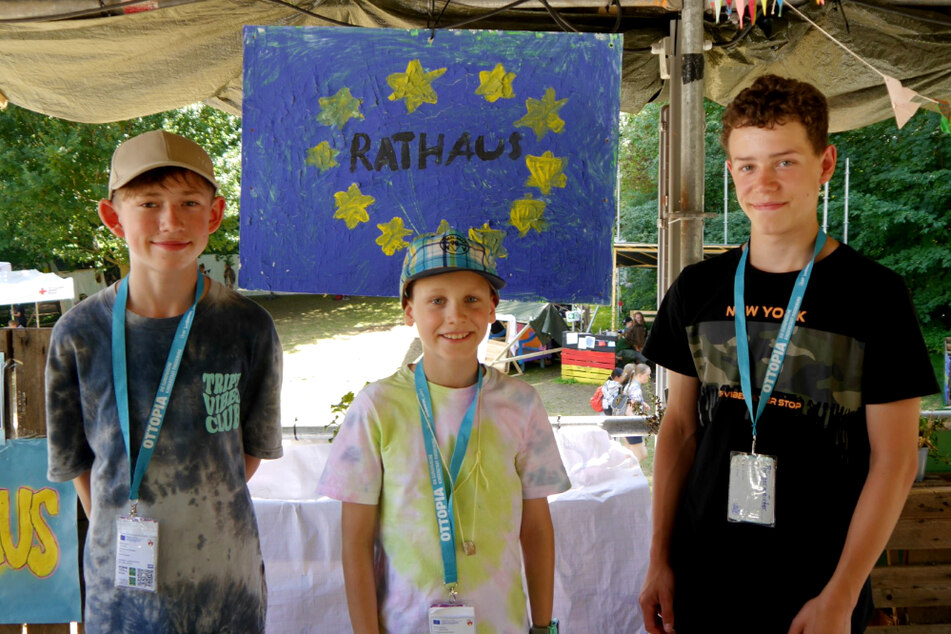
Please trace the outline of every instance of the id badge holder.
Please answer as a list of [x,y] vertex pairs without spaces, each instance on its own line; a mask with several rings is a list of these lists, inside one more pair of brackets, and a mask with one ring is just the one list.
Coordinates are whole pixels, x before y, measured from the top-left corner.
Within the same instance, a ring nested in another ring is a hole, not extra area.
[[474,607],[463,603],[436,603],[429,608],[429,634],[476,634],[475,612]]
[[132,516],[122,516],[117,518],[117,531],[115,585],[119,588],[128,588],[153,592],[157,590],[156,581],[158,542],[158,521]]
[[762,454],[739,452],[733,451],[731,455],[728,498],[728,520],[732,522],[743,522],[771,526],[775,526],[775,485],[776,463],[775,457]]
[[458,600],[455,583],[449,586],[449,601],[432,604],[428,610],[429,634],[475,634],[476,630],[475,613],[474,607]]

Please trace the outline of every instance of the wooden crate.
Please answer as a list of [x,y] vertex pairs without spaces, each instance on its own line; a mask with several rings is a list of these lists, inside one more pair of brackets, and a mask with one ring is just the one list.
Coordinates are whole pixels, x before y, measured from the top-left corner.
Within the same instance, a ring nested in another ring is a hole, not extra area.
[[563,363],[561,367],[561,379],[572,379],[580,383],[602,385],[610,376],[611,370],[579,366],[570,366]]
[[562,366],[567,365],[606,369],[611,370],[616,367],[615,353],[613,349],[609,352],[598,351],[594,350],[580,350],[567,348],[563,348],[561,358]]
[[613,351],[607,352],[592,350],[582,350],[563,348],[561,352],[561,379],[572,379],[581,383],[596,384],[600,385],[608,379],[615,365],[615,356]]
[[929,474],[924,481],[915,483],[909,495],[899,520],[886,547],[885,564],[874,568],[871,576],[875,606],[891,613],[893,625],[869,626],[867,634],[934,634],[951,632],[951,474]]

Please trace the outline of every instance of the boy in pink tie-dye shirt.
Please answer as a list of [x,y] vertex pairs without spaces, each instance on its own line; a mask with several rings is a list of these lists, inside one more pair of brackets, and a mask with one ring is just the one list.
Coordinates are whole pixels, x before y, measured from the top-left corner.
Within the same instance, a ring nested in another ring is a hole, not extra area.
[[[336,439],[318,491],[342,501],[343,565],[351,621],[355,632],[429,632],[435,604],[450,603],[451,593],[457,604],[474,611],[474,629],[479,634],[522,634],[530,629],[522,580],[522,557],[528,589],[532,632],[556,631],[552,614],[554,535],[546,497],[570,488],[543,405],[533,387],[479,364],[476,351],[495,315],[499,289],[505,286],[486,247],[453,231],[420,236],[410,245],[403,267],[400,290],[407,324],[417,326],[424,353],[421,367],[405,366],[392,376],[367,386],[355,399]],[[375,562],[374,549],[377,539],[382,547]]]

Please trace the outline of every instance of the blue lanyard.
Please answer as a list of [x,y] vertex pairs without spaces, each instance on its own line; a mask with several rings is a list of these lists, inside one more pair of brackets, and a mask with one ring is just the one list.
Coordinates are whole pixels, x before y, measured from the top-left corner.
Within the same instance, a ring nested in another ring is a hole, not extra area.
[[738,366],[744,399],[751,417],[753,441],[753,453],[755,453],[756,431],[757,423],[772,393],[781,370],[803,298],[816,258],[826,242],[826,234],[820,230],[816,238],[813,256],[807,265],[800,271],[794,286],[774,345],[771,353],[762,385],[758,404],[754,413],[752,398],[751,375],[749,345],[747,332],[744,296],[745,286],[745,272],[749,249],[749,240],[743,251],[735,273],[734,290],[735,328],[737,343]]
[[132,466],[131,449],[125,328],[125,317],[128,294],[128,277],[121,279],[113,309],[112,328],[112,348],[113,376],[118,415],[131,472],[130,498],[134,515],[140,486],[151,459],[159,435],[193,320],[197,304],[204,291],[204,277],[199,273],[193,303],[180,320],[168,354],[163,374],[150,411],[148,422],[136,462]]
[[444,482],[442,461],[437,444],[431,398],[426,377],[423,368],[424,359],[416,364],[414,376],[428,466],[432,489],[444,569],[444,580],[447,585],[456,584],[458,577],[457,571],[453,503],[453,490],[467,450],[482,382],[482,366],[479,366],[476,394],[470,404],[462,421],[449,467],[449,491],[447,496]]

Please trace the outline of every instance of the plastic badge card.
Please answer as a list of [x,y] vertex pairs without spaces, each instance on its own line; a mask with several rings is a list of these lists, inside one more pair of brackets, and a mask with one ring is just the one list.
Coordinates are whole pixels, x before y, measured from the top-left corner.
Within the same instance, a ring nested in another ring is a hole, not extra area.
[[732,452],[731,456],[728,500],[728,520],[734,522],[743,522],[774,526],[775,522],[775,483],[776,459],[772,456],[739,452]]
[[459,604],[435,605],[429,608],[429,634],[475,634],[476,630],[474,607]]
[[119,517],[117,521],[117,536],[115,581],[116,587],[132,588],[154,592],[156,588],[156,570],[158,543],[158,522],[146,519]]

